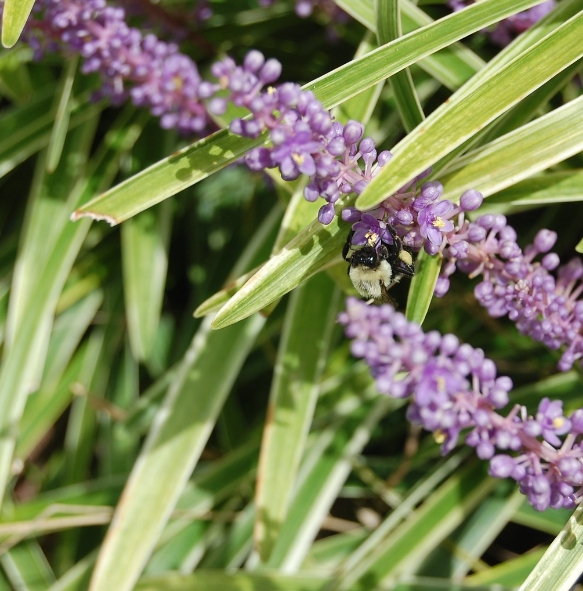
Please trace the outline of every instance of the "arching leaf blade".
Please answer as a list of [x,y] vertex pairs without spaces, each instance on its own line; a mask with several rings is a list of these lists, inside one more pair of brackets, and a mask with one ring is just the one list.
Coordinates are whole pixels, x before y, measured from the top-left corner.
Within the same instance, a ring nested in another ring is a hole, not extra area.
[[392,158],[357,199],[357,206],[364,210],[372,208],[407,182],[471,137],[487,124],[583,55],[583,46],[577,41],[583,32],[583,11],[570,19],[536,44],[505,65],[479,86],[472,85],[472,90],[468,93],[462,88],[394,148]]
[[[326,108],[331,108],[356,95],[427,56],[442,49],[464,37],[514,13],[537,4],[538,0],[485,0],[461,11],[429,24],[373,51],[307,84],[305,88],[313,91]],[[96,220],[105,220],[114,225],[119,223],[196,183],[238,159],[251,149],[265,141],[266,135],[251,139],[234,136],[224,129],[183,149],[153,165],[76,210],[71,216],[74,221],[86,216]]]

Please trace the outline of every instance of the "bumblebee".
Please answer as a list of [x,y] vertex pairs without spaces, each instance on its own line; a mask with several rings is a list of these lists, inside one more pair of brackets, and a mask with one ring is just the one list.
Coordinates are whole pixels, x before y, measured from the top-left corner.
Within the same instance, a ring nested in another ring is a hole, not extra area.
[[370,303],[390,303],[396,307],[395,302],[388,292],[403,276],[410,277],[414,276],[414,262],[410,249],[402,244],[401,240],[392,226],[386,225],[392,237],[392,243],[382,242],[375,246],[376,237],[371,237],[368,244],[355,248],[352,244],[353,230],[349,233],[342,252],[343,258],[349,263],[348,274],[357,292]]

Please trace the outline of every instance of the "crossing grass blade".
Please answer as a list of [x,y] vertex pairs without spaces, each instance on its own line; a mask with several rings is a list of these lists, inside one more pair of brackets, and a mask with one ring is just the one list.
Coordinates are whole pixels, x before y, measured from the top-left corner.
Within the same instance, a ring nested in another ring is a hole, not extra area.
[[114,520],[101,549],[90,587],[90,591],[128,591],[133,588],[205,445],[240,367],[264,322],[261,318],[255,317],[226,331],[210,332],[210,319],[205,320],[192,342],[169,389],[163,406],[159,411],[126,485],[115,514]]
[[298,468],[315,408],[321,375],[326,362],[331,333],[336,321],[340,296],[326,275],[320,274],[307,282],[294,293],[286,312],[286,320],[280,345],[267,415],[260,458],[256,495],[257,515],[255,539],[263,562],[267,562],[280,533],[294,488]]
[[583,32],[583,11],[572,17],[533,46],[503,66],[489,78],[477,85],[470,82],[468,92],[463,87],[394,148],[393,157],[358,197],[356,205],[363,210],[372,208],[413,178],[475,134],[486,125],[582,56],[583,48],[577,41]]
[[441,178],[445,188],[444,198],[457,200],[462,192],[470,188],[475,188],[487,196],[503,190],[580,152],[583,148],[583,97],[579,97],[535,120],[459,158]]
[[18,40],[29,16],[34,4],[34,0],[5,0],[3,9],[2,20],[2,45],[7,48],[12,47]]
[[[326,108],[331,108],[369,88],[425,57],[476,31],[518,11],[536,5],[538,0],[485,0],[464,10],[429,24],[335,70],[307,84],[305,88],[312,90]],[[254,140],[238,137],[222,130],[164,159],[74,211],[72,220],[88,217],[115,225],[196,183],[238,159],[251,149],[266,141],[265,134]]]

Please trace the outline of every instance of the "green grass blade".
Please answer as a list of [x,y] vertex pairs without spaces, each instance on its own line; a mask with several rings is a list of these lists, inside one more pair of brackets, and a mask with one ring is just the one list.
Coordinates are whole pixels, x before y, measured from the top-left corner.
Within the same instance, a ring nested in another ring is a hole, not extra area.
[[[19,252],[14,277],[7,326],[7,340],[10,344],[14,339],[24,316],[26,316],[30,301],[38,293],[36,282],[46,266],[52,250],[64,231],[65,226],[69,224],[67,212],[71,205],[69,196],[73,194],[74,183],[85,173],[84,168],[64,162],[62,167],[51,175],[46,172],[47,153],[37,163],[26,214],[24,227],[20,239]],[[73,131],[69,136],[64,154],[69,163],[76,157],[86,160],[94,136],[97,120],[95,119]]]
[[579,97],[557,109],[522,127],[460,158],[456,162],[441,179],[445,187],[444,198],[457,199],[462,192],[469,188],[475,188],[487,196],[500,191],[556,164],[583,150],[583,97]]
[[[267,262],[228,302],[218,313],[213,322],[213,328],[223,328],[255,313],[281,297],[339,257],[348,232],[348,225],[335,216],[334,220],[327,226],[322,226],[316,219],[286,245],[282,251]],[[338,211],[347,205],[349,201],[339,202]]]
[[318,385],[328,352],[328,346],[338,310],[339,293],[326,275],[320,274],[311,279],[293,294],[288,308],[276,364],[261,451],[256,495],[257,519],[255,536],[259,554],[264,562],[268,559],[284,522],[318,395]]
[[247,151],[265,141],[265,137],[253,140],[233,135],[226,130],[221,130],[177,152],[155,164],[92,200],[75,211],[71,216],[74,221],[86,216],[96,220],[104,220],[112,225],[116,225],[192,185],[204,179],[245,155]]
[[[354,119],[366,125],[369,121],[376,106],[384,86],[384,81],[363,91],[334,108],[332,112],[333,117],[344,124],[350,119]],[[360,44],[355,54],[355,59],[365,55],[376,48],[377,44],[374,43],[370,34],[366,34]]]
[[576,169],[572,170],[540,174],[515,184],[506,189],[491,196],[482,206],[486,212],[494,208],[498,211],[505,211],[515,208],[524,208],[562,202],[577,202],[583,200],[581,189],[583,185],[583,170]]
[[[409,69],[404,69],[391,77],[390,83],[393,90],[397,106],[406,131],[410,132],[425,118],[417,95]],[[399,38],[402,34],[401,19],[400,0],[375,0],[375,13],[377,25],[377,35],[379,46]]]
[[[460,43],[455,43],[448,47],[419,61],[419,66],[437,80],[451,90],[457,89],[484,66],[484,60]],[[372,32],[376,33],[376,22],[374,16],[373,0],[335,0],[339,6]],[[405,33],[409,33],[419,28],[429,24],[434,21],[417,6],[408,0],[401,0],[400,4],[402,25]]]
[[406,315],[408,319],[421,325],[424,320],[433,296],[434,289],[438,278],[441,267],[441,259],[437,256],[430,256],[422,250],[417,256],[416,263],[416,271],[415,275],[412,279],[407,304]]
[[[389,412],[400,406],[403,402],[394,399],[376,397],[371,400],[358,399],[357,405],[341,418],[337,418],[326,427],[319,431],[313,444],[307,452],[300,473],[297,490],[281,532],[267,566],[290,572],[297,570],[301,565],[330,510],[331,505],[336,499],[352,468],[354,458],[361,453],[381,419]],[[336,407],[337,415],[342,416],[340,408],[345,400],[341,400]]]
[[94,564],[96,552],[91,552],[77,563],[45,591],[85,591],[88,586],[90,578],[91,570]]
[[2,45],[8,48],[13,46],[19,38],[25,25],[34,4],[34,0],[5,0],[4,4],[2,20]]
[[137,580],[204,447],[239,369],[264,322],[262,318],[256,317],[227,331],[210,332],[210,321],[206,320],[197,333],[168,392],[167,398],[156,419],[128,481],[114,517],[115,526],[109,530],[100,553],[90,588],[91,591],[130,591]]
[[523,555],[507,560],[499,565],[493,566],[464,578],[470,588],[477,589],[483,588],[492,589],[492,587],[504,586],[504,588],[517,589],[533,569],[544,553],[544,549],[535,549]]
[[[35,286],[29,293],[43,294],[43,297],[30,297],[27,310],[17,322],[19,327],[10,348],[5,350],[0,371],[0,403],[4,411],[0,418],[0,494],[4,494],[5,489],[11,475],[12,458],[19,422],[23,412],[31,382],[38,370],[37,355],[45,347],[38,341],[47,340],[57,300],[70,270],[88,231],[90,224],[84,222],[78,225],[66,223],[47,256],[45,256],[43,268],[39,270]],[[130,148],[141,131],[141,124],[131,120],[124,113],[121,128],[114,127],[105,139],[104,147],[93,162],[92,174],[86,182],[81,182],[74,195],[82,202],[95,187],[102,188],[110,182],[119,165],[119,154]]]
[[530,573],[520,588],[520,591],[545,591],[549,589],[556,591],[569,591],[581,575],[581,566],[583,559],[583,527],[582,523],[583,513],[583,507],[578,507],[562,531],[554,540],[536,566]]
[[133,353],[138,360],[145,361],[149,360],[152,353],[159,324],[166,279],[171,218],[169,203],[165,203],[135,217],[122,226],[122,254],[124,289],[129,336]]
[[243,572],[227,573],[222,571],[206,570],[201,570],[189,575],[171,574],[147,577],[140,581],[136,587],[136,591],[215,591],[219,590],[224,591],[320,591],[324,589],[326,579],[323,575],[313,574],[302,574],[290,575],[278,573],[255,573]]
[[44,554],[36,541],[25,541],[7,552],[3,553],[0,559],[0,563],[5,573],[9,579],[14,589],[25,591],[44,591],[55,581],[55,577]]
[[10,100],[19,104],[23,104],[29,101],[33,93],[33,86],[29,70],[26,63],[32,60],[32,48],[22,45],[9,51],[5,51],[0,54],[0,93]]
[[[480,29],[520,10],[537,4],[537,0],[485,0],[464,10],[428,25],[394,41],[304,86],[314,92],[326,108],[332,108],[421,59]],[[222,130],[164,159],[88,203],[74,212],[71,219],[77,220],[83,217],[106,221],[112,225],[117,224],[196,183],[241,157],[249,150],[265,141],[266,135],[254,140],[234,136],[226,131]]]
[[[0,177],[4,176],[22,162],[32,155],[48,145],[54,122],[54,112],[52,108],[52,99],[44,93],[39,92],[39,97],[34,96],[31,102],[11,109],[0,118]],[[69,125],[70,130],[96,116],[104,107],[103,103],[87,105],[87,96],[83,95],[75,99]]]
[[[225,287],[200,304],[194,312],[194,317],[201,317],[211,313],[216,313],[257,271],[259,267],[270,255],[273,251],[273,247],[281,220],[282,212],[280,205],[276,204],[270,213],[266,216],[241,254],[238,262],[226,283]],[[251,270],[247,271],[249,267],[255,265]]]
[[75,56],[68,60],[67,66],[63,73],[58,101],[55,112],[55,118],[49,142],[46,167],[48,172],[54,172],[59,162],[68,128],[71,111],[71,96],[79,59],[79,57]]
[[491,491],[495,481],[486,474],[482,463],[475,461],[467,467],[460,470],[452,476],[432,494],[430,498],[384,539],[377,542],[368,555],[364,556],[350,572],[345,572],[329,587],[329,591],[364,591],[382,584],[387,586],[394,583],[398,576],[415,573],[423,559],[467,517]]
[[411,179],[476,133],[487,124],[583,55],[583,47],[578,41],[583,33],[583,11],[570,19],[521,55],[511,61],[478,87],[472,86],[472,92],[468,94],[463,88],[451,97],[449,101],[433,112],[429,118],[395,147],[393,151],[394,156],[366,188],[357,200],[357,206],[363,209],[372,208]]
[[[419,66],[447,88],[453,91],[459,88],[477,72],[483,68],[485,64],[484,60],[471,50],[460,42],[456,42],[438,52],[419,61]],[[409,0],[400,0],[402,25],[405,33],[409,33],[417,28],[430,24],[433,20],[415,4]]]
[[0,403],[4,409],[0,424],[0,489],[3,493],[10,475],[10,466],[17,433],[16,428],[24,409],[29,387],[31,375],[30,367],[35,375],[39,368],[36,364],[36,356],[42,348],[38,343],[48,339],[52,314],[59,294],[87,231],[89,226],[85,224],[78,228],[65,231],[47,261],[47,266],[39,278],[38,286],[47,289],[41,292],[45,297],[32,299],[28,308],[26,318],[21,322],[19,330],[10,349],[5,354],[0,372]]
[[39,390],[28,397],[20,426],[20,431],[14,455],[24,461],[29,454],[51,430],[55,422],[70,402],[72,397],[71,384],[78,380],[78,375],[85,352],[83,346],[76,351],[82,336],[90,325],[102,301],[102,294],[98,291],[93,291],[83,300],[71,309],[59,316],[55,322],[47,355],[47,362]]

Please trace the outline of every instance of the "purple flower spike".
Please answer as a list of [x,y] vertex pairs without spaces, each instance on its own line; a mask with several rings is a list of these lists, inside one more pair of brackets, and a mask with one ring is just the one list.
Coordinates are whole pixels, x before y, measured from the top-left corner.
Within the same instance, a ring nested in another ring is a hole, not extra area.
[[[458,269],[473,276],[483,275],[483,280],[474,290],[475,296],[492,317],[508,316],[522,333],[554,350],[563,348],[559,366],[560,371],[566,371],[583,358],[583,301],[580,297],[583,292],[583,263],[578,257],[562,267],[557,254],[549,251],[556,243],[557,233],[544,229],[537,233],[533,244],[522,250],[517,243],[515,230],[509,226],[503,216],[484,215],[472,223],[460,217],[461,223],[455,232],[447,233],[447,244],[442,250],[444,261],[440,277],[444,279],[448,278]],[[446,283],[440,280],[438,292],[441,297],[444,293]],[[534,259],[544,253],[543,259],[539,262]],[[420,212],[419,222],[427,222]]]
[[505,376],[497,377],[494,363],[486,358],[481,350],[462,344],[452,335],[441,336],[436,332],[424,333],[418,325],[409,321],[389,305],[371,306],[354,298],[348,298],[344,312],[339,315],[339,321],[345,328],[345,334],[351,341],[351,352],[355,357],[362,358],[369,367],[379,392],[398,398],[410,398],[407,418],[433,432],[444,454],[452,450],[464,433],[466,444],[474,448],[479,458],[489,460],[489,471],[494,478],[513,478],[536,510],[575,506],[583,496],[583,408],[576,411],[570,420],[563,415],[561,401],[542,400],[535,417],[529,417],[526,407],[515,405],[505,417],[498,412],[508,401],[513,382]]
[[68,54],[75,53],[83,57],[82,72],[87,73],[95,72],[101,77],[101,87],[99,95],[109,98],[114,104],[120,104],[129,98],[138,106],[148,108],[153,114],[161,119],[161,125],[165,128],[173,127],[186,134],[202,132],[210,122],[205,108],[200,99],[204,95],[209,98],[209,85],[204,86],[203,95],[198,94],[201,80],[195,63],[187,56],[180,53],[176,45],[158,40],[154,35],[145,35],[125,23],[125,10],[106,5],[103,0],[38,0],[36,6],[41,10],[35,10],[23,33],[23,39],[35,47],[36,58],[40,58],[45,51],[61,50]]
[[[500,47],[504,47],[510,43],[519,34],[527,30],[550,12],[556,5],[556,0],[547,0],[529,9],[518,13],[498,23],[494,29],[489,34],[491,40]],[[471,4],[473,4],[474,0],[447,0],[447,3],[453,11],[458,11]]]

